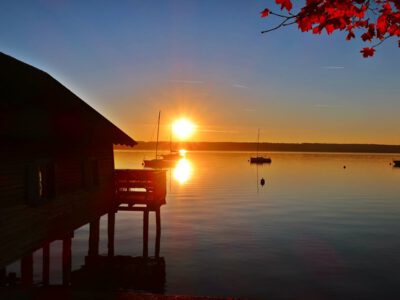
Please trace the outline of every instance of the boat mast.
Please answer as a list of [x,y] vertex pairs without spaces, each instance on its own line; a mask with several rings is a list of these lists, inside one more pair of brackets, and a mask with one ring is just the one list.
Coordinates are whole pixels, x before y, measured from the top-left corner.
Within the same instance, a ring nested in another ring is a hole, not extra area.
[[259,154],[259,140],[260,134],[260,130],[258,127],[258,131],[257,144],[257,155],[256,155],[258,158]]
[[172,125],[171,123],[170,132],[170,153],[172,153]]
[[159,111],[158,119],[157,134],[156,149],[156,160],[158,156],[158,148],[159,134],[160,118],[161,111]]

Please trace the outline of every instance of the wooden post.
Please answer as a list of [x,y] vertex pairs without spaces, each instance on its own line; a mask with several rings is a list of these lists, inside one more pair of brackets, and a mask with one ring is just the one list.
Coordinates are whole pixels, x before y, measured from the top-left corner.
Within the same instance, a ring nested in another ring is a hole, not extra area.
[[72,248],[71,250],[72,242],[72,238],[73,237],[69,236],[65,238],[64,238],[62,242],[63,242],[62,255],[62,274],[63,274],[62,278],[63,284],[64,286],[68,286],[70,284],[71,278],[72,258]]
[[21,259],[21,284],[23,288],[31,287],[33,284],[33,256],[34,255],[30,254]]
[[109,257],[113,257],[114,256],[114,252],[115,228],[115,212],[113,211],[109,213],[108,214],[108,255]]
[[89,244],[88,255],[90,257],[97,257],[99,254],[99,244],[100,224],[100,219],[98,218],[94,221],[90,222]]
[[158,258],[159,258],[160,252],[160,248],[161,230],[161,220],[160,211],[160,207],[159,207],[155,210],[156,222],[156,234],[155,251],[155,257]]
[[43,247],[42,249],[43,253],[42,268],[42,277],[43,285],[49,285],[50,273],[50,243],[46,242]]
[[147,258],[148,256],[148,235],[149,217],[149,212],[148,207],[146,207],[143,212],[143,257]]
[[6,267],[0,267],[0,287],[5,285],[6,281],[7,274]]

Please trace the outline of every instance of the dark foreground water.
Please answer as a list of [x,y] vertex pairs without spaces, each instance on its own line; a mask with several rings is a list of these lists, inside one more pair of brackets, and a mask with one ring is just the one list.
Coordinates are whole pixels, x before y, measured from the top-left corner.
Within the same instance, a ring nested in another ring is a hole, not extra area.
[[[168,190],[167,205],[162,207],[162,227],[161,254],[166,260],[166,293],[217,296],[237,296],[255,299],[400,299],[400,169],[389,165],[394,155],[271,153],[272,165],[257,166],[248,164],[249,153],[215,152],[187,153],[187,158],[179,162],[176,168],[168,171]],[[137,256],[142,254],[142,213],[118,212],[116,227],[116,254]],[[75,231],[73,242],[73,270],[83,265],[87,249],[88,225]],[[115,161],[116,168],[140,168],[145,152],[117,151]],[[101,251],[106,254],[106,216],[101,220]],[[60,258],[60,247],[56,242],[52,247],[52,260]],[[62,280],[57,269],[53,269],[52,284]],[[154,218],[151,214],[151,225],[150,246],[154,237]],[[266,180],[265,186],[258,185],[261,178]],[[40,259],[34,263],[40,264]]]

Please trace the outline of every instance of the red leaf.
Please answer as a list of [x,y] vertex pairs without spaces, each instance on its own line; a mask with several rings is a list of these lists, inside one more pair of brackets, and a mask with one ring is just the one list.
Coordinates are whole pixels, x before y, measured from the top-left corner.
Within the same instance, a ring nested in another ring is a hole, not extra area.
[[333,34],[331,33],[335,30],[335,26],[331,24],[327,24],[325,27],[325,29],[328,35],[329,34]]
[[372,37],[369,32],[367,32],[361,35],[361,39],[364,41],[368,41],[366,40],[371,41],[372,39]]
[[267,9],[264,9],[261,13],[261,17],[263,18],[268,17],[268,16],[270,12],[270,10],[266,8]]
[[291,10],[293,6],[290,0],[275,0],[276,3],[281,5],[281,9],[285,8],[285,9],[289,11]]
[[370,57],[371,56],[372,58],[373,54],[374,56],[375,50],[376,49],[367,47],[365,48],[364,48],[360,51],[362,54],[364,58]]
[[353,31],[349,31],[348,36],[347,34],[346,40],[352,40],[350,39],[355,38],[355,35]]

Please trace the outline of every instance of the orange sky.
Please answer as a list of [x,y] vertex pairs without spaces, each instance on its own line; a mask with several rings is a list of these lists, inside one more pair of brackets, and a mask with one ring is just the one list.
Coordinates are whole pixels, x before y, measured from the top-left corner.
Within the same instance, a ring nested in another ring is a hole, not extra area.
[[169,125],[175,118],[186,116],[198,125],[193,141],[256,141],[257,129],[261,128],[261,142],[311,142],[400,144],[400,87],[399,83],[400,51],[395,41],[385,41],[372,59],[363,59],[359,52],[364,45],[358,38],[348,43],[342,33],[318,36],[301,33],[295,27],[268,34],[261,34],[272,19],[262,19],[259,14],[265,7],[265,1],[231,1],[228,6],[222,1],[158,1],[122,2],[117,6],[104,1],[102,9],[94,10],[92,5],[83,1],[33,1],[24,3],[23,10],[17,1],[5,1],[0,20],[1,51],[33,65],[49,73],[136,140],[154,140],[158,110],[162,110],[161,129],[161,140],[169,140]]

